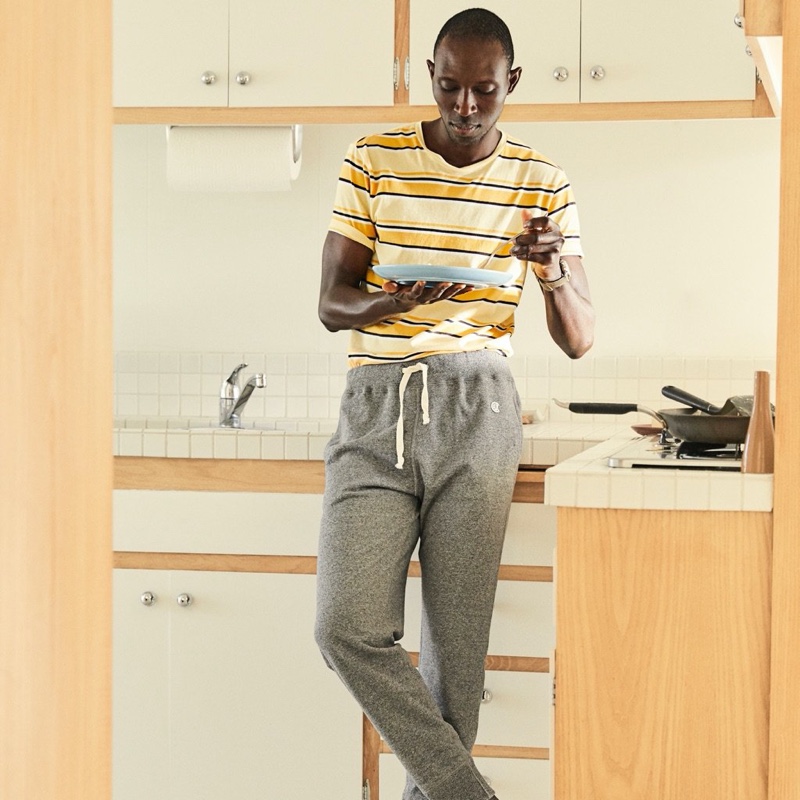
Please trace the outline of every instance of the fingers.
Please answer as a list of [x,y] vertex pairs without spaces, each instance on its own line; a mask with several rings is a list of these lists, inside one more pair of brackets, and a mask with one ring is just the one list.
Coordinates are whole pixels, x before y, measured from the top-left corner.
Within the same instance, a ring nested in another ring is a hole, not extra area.
[[550,262],[553,258],[557,258],[560,253],[564,238],[557,223],[547,217],[532,217],[522,214],[525,221],[523,231],[515,237],[514,244],[510,250],[511,254],[519,259],[543,263]]
[[414,306],[432,303],[441,300],[445,300],[470,289],[464,284],[438,283],[428,287],[424,281],[418,281],[413,284],[405,285],[386,280],[382,287],[385,292],[392,295],[396,301],[410,308]]

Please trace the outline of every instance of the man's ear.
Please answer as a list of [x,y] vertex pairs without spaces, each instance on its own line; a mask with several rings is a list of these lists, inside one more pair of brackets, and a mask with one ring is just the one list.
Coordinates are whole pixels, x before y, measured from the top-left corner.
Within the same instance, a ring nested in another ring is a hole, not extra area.
[[519,82],[521,75],[522,69],[521,67],[517,67],[509,71],[509,88],[508,92],[511,93]]
[[430,60],[426,60],[426,63],[428,68],[429,74],[431,79],[433,79],[435,67],[434,62]]

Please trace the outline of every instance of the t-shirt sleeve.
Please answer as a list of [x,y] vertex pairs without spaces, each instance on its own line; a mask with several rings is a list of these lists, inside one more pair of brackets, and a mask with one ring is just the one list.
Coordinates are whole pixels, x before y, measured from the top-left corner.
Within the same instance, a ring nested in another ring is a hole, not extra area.
[[562,255],[584,257],[581,241],[579,220],[577,206],[571,185],[567,177],[563,172],[559,171],[559,177],[556,190],[552,194],[548,214],[558,225],[565,239],[561,252]]
[[361,139],[350,147],[341,168],[336,190],[332,217],[329,225],[329,229],[374,250],[376,235],[376,229],[371,214],[371,178],[367,156],[367,148]]

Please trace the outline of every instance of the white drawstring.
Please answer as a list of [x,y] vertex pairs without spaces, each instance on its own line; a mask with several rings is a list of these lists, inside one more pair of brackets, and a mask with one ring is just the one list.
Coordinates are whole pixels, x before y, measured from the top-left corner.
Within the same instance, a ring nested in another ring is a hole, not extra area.
[[403,415],[404,393],[412,373],[422,372],[422,380],[421,409],[423,413],[423,424],[427,425],[430,421],[429,412],[429,401],[427,381],[428,364],[417,363],[411,366],[403,368],[399,389],[400,412],[396,429],[396,445],[397,459],[396,468],[402,469],[404,462],[404,428]]

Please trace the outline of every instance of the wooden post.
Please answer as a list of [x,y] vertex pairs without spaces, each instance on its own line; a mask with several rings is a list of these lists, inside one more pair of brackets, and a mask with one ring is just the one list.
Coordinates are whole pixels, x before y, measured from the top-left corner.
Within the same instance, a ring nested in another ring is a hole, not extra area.
[[800,704],[800,645],[797,640],[800,627],[800,528],[800,494],[797,487],[800,481],[800,420],[794,412],[800,402],[800,332],[800,230],[797,223],[800,218],[800,8],[795,0],[786,0],[783,9],[783,94],[781,128],[781,162],[776,404],[778,417],[776,426],[773,531],[773,562],[769,793],[770,800],[797,800],[800,796]]
[[6,800],[103,800],[110,796],[111,492],[111,119],[111,1],[103,0],[0,0],[0,231],[0,796]]

